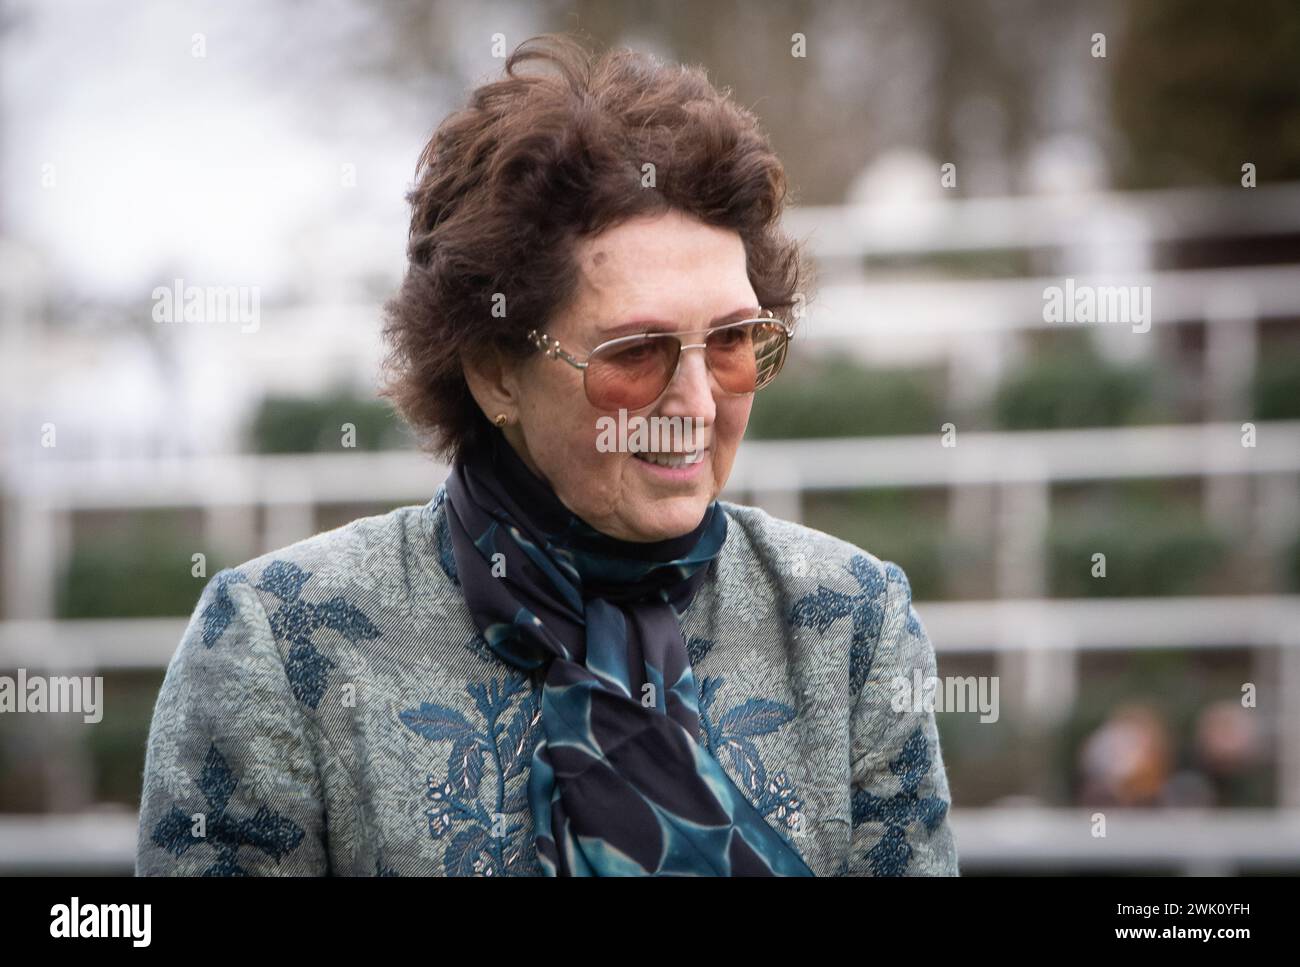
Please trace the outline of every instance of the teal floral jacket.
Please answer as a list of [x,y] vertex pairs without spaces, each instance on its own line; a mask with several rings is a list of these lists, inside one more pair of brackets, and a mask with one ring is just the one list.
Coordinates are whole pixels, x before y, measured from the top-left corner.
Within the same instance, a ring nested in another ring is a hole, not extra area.
[[[209,580],[168,668],[153,714],[143,779],[136,872],[140,875],[538,875],[526,789],[532,750],[540,734],[540,678],[517,671],[496,656],[477,632],[460,592],[441,488],[429,502],[362,519],[221,572]],[[730,521],[727,542],[681,621],[700,695],[700,741],[817,875],[958,875],[958,860],[948,821],[950,797],[933,712],[892,709],[893,678],[936,675],[935,652],[912,605],[904,571],[830,535],[772,517],[760,509],[723,502]]]

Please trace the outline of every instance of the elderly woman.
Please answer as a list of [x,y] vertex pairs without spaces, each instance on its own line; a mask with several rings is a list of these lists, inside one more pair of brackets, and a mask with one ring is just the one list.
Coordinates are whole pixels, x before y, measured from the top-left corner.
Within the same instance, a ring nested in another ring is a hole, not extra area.
[[439,128],[422,154],[413,191],[408,276],[388,308],[389,397],[452,470],[428,503],[361,519],[220,573],[207,586],[162,684],[147,750],[137,863],[139,874],[541,875],[956,875],[957,859],[947,820],[949,793],[932,710],[896,698],[895,680],[935,675],[935,659],[901,570],[842,540],[721,499],[757,393],[782,369],[806,271],[798,248],[780,232],[784,171],[753,116],[712,87],[701,70],[671,67],[626,50],[594,56],[568,38],[546,37],[516,49],[502,79],[484,86]]

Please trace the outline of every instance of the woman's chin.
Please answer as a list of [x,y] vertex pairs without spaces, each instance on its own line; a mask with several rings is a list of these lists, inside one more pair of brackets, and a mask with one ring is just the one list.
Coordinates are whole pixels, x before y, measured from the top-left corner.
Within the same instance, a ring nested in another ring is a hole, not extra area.
[[640,507],[645,513],[629,524],[634,535],[627,538],[635,541],[646,542],[667,540],[687,534],[699,526],[709,503],[696,496],[666,497],[644,503]]

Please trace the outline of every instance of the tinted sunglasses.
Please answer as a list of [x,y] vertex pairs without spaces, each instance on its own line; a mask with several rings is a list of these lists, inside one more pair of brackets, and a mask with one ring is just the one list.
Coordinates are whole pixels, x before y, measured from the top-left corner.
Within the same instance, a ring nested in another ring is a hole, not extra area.
[[[772,316],[771,310],[761,310],[761,316],[725,324],[711,329],[682,333],[643,333],[611,339],[592,349],[584,361],[561,348],[559,343],[538,330],[529,330],[528,340],[552,359],[560,359],[583,371],[585,393],[592,406],[601,410],[640,409],[656,401],[669,386],[685,349],[703,348],[706,363],[721,389],[728,394],[743,395],[758,391],[773,380],[784,364],[792,329]],[[704,343],[685,343],[680,336],[705,335]]]

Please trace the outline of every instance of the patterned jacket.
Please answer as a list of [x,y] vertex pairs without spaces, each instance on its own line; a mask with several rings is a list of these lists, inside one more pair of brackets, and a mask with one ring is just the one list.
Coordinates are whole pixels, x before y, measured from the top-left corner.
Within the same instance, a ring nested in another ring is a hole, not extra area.
[[[217,574],[208,582],[169,666],[154,710],[144,772],[136,869],[138,875],[530,875],[539,873],[526,794],[531,753],[540,733],[540,678],[519,672],[492,653],[476,630],[459,588],[441,487],[429,502],[354,521]],[[681,621],[700,695],[700,741],[817,875],[957,875],[959,865],[948,821],[949,793],[933,712],[893,709],[893,678],[936,675],[935,652],[912,606],[904,571],[846,542],[749,507],[724,502],[730,529],[722,551]]]

